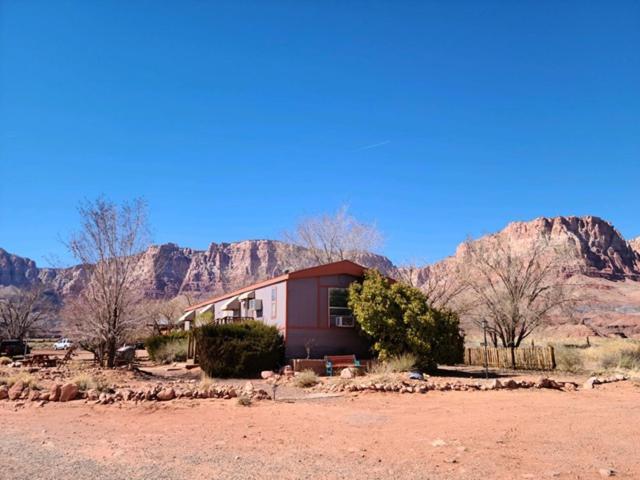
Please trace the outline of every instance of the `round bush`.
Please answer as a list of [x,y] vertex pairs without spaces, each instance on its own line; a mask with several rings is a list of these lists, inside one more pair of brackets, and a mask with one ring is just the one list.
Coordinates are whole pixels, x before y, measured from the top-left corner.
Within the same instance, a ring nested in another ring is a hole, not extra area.
[[202,370],[210,377],[230,378],[254,377],[264,370],[274,370],[283,364],[285,347],[283,337],[277,328],[258,321],[248,321],[243,323],[220,325],[211,324],[200,327],[193,330],[197,346],[199,361]]

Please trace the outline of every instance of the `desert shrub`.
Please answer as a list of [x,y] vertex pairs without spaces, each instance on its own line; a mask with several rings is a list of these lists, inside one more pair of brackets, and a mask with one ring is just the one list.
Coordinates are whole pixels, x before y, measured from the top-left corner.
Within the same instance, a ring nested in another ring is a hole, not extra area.
[[580,350],[563,346],[557,346],[554,350],[556,362],[556,367],[558,370],[576,373],[582,371],[584,366],[582,355]]
[[86,391],[95,388],[96,384],[95,379],[89,374],[85,373],[81,373],[74,377],[71,381],[73,383],[78,387],[80,391]]
[[4,366],[12,363],[12,359],[8,357],[4,356],[0,357],[0,365]]
[[426,370],[435,368],[438,363],[454,364],[462,362],[464,352],[464,337],[459,327],[459,319],[456,313],[434,309],[430,305],[428,299],[420,290],[400,282],[392,283],[375,270],[368,270],[362,283],[353,282],[349,289],[349,305],[361,329],[373,341],[373,348],[382,360],[408,353],[415,355],[417,368]]
[[388,371],[392,373],[397,373],[406,372],[412,370],[415,366],[418,360],[415,355],[408,353],[392,357],[383,362]]
[[177,339],[173,341],[160,346],[156,351],[154,356],[156,361],[165,364],[176,362],[186,361],[187,357],[188,343],[188,339]]
[[294,377],[294,385],[300,388],[309,388],[315,386],[318,382],[318,378],[316,374],[313,370],[304,370]]
[[634,348],[628,349],[621,352],[619,363],[619,367],[624,369],[633,370],[640,370],[640,345],[638,345]]
[[248,407],[252,405],[252,400],[249,396],[243,395],[241,396],[239,396],[237,400],[238,405]]
[[32,389],[40,389],[36,378],[32,375],[26,372],[22,372],[6,377],[0,377],[0,384],[4,384],[10,387],[19,381],[21,381],[28,387]]
[[99,377],[95,377],[87,373],[82,372],[78,374],[72,378],[71,382],[78,386],[80,391],[85,391],[93,389],[100,391],[104,391],[108,389],[108,385],[105,379]]
[[284,358],[284,340],[278,329],[274,326],[270,326],[258,321],[220,325],[212,324],[199,327],[193,330],[197,345],[201,369],[209,376],[218,378],[243,377],[255,377],[263,370],[273,370],[282,365]]
[[599,365],[602,369],[606,370],[610,369],[617,368],[620,362],[621,352],[616,350],[607,351],[602,353],[599,360]]
[[207,390],[216,383],[215,380],[210,377],[204,372],[202,372],[201,375],[200,384],[200,388],[204,390]]
[[[186,354],[189,332],[183,331],[178,331],[163,335],[157,335],[146,338],[145,347],[149,356],[153,361],[164,361],[173,354],[175,356],[181,357],[182,347],[166,347],[171,344],[184,345],[184,359],[186,359]],[[168,361],[181,361],[176,358]],[[158,357],[158,353],[163,359],[161,360]]]

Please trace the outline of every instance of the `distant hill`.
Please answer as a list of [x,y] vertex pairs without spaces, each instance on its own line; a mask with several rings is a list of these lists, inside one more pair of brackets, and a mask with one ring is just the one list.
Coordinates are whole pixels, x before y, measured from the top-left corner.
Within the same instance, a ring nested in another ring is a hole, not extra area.
[[[627,242],[610,223],[596,216],[540,218],[526,222],[513,222],[497,233],[515,246],[542,234],[549,235],[553,241],[566,247],[565,251],[571,252],[574,274],[582,278],[590,301],[582,308],[578,319],[557,319],[557,334],[582,335],[620,331],[630,335],[640,335],[640,238]],[[213,243],[204,251],[179,246],[171,243],[153,246],[144,252],[135,275],[146,296],[150,298],[169,299],[181,294],[187,294],[196,299],[220,293],[282,273],[286,270],[309,266],[299,262],[306,255],[301,247],[274,240],[248,240],[234,243]],[[87,279],[87,268],[82,266],[61,269],[37,267],[34,261],[0,249],[0,286],[28,287],[36,283],[43,283],[59,303],[81,291]],[[461,260],[460,247],[455,255],[430,265],[418,267],[415,273],[415,283],[419,286],[424,285],[432,275],[447,276],[453,262]],[[365,266],[378,269],[389,276],[401,277],[404,271],[382,255],[367,253],[354,255],[351,259]]]

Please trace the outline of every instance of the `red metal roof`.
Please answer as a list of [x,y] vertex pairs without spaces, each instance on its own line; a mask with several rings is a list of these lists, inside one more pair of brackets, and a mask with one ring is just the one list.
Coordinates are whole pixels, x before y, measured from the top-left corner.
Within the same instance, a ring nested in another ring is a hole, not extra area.
[[343,260],[337,262],[310,267],[285,274],[244,287],[240,289],[217,296],[200,303],[188,307],[184,310],[187,312],[239,295],[246,292],[278,283],[291,279],[298,279],[322,276],[345,274],[360,277],[364,276],[366,268],[349,260]]

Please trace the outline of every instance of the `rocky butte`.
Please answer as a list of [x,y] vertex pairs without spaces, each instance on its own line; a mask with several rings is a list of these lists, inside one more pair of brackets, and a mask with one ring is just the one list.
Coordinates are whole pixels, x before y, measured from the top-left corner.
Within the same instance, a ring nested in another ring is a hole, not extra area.
[[[571,335],[605,334],[620,331],[630,335],[640,335],[640,237],[628,242],[609,222],[594,216],[539,218],[526,222],[514,222],[493,235],[500,236],[516,248],[539,236],[546,235],[556,244],[562,246],[563,255],[570,255],[577,276],[583,280],[585,293],[589,300],[582,308],[578,317],[570,319],[557,319],[556,333]],[[272,240],[248,240],[232,243],[213,243],[205,250],[197,250],[176,245],[172,243],[151,246],[142,255],[134,276],[148,298],[168,299],[186,293],[195,299],[223,292],[298,268],[309,266],[309,262],[301,262],[299,258],[304,258],[304,248],[283,242]],[[0,249],[0,287],[12,286],[23,288],[39,283],[43,283],[60,304],[80,291],[87,279],[88,270],[84,265],[65,268],[38,268],[33,260],[12,254]],[[413,277],[417,286],[424,286],[434,274],[444,278],[450,274],[455,263],[461,259],[462,251],[460,246],[455,255],[434,264],[416,268]],[[365,266],[378,269],[389,276],[403,276],[407,271],[393,264],[387,257],[370,253],[354,254],[352,259]],[[484,237],[474,241],[486,241]]]

